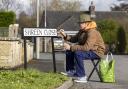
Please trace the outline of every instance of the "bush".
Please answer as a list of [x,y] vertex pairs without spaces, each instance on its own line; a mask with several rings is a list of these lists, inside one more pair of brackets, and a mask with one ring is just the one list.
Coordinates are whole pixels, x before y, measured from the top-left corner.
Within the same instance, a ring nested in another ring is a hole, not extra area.
[[126,43],[127,45],[126,40],[126,35],[124,30],[123,27],[119,27],[117,35],[119,36],[117,36],[118,40],[117,48],[118,52],[122,54],[123,53],[125,53],[126,47]]
[[118,41],[117,34],[119,26],[119,25],[116,21],[111,19],[106,19],[108,20],[102,20],[97,22],[99,31],[100,31],[106,45],[109,45],[107,47],[109,48],[106,48],[106,52],[108,51],[112,51],[110,52],[115,53],[116,51],[116,54],[118,50],[116,50],[117,45]]
[[110,19],[108,20],[102,20],[97,22],[99,31],[100,31],[105,42],[106,43],[110,44],[115,43],[117,43],[117,36],[118,28],[119,26],[117,22],[116,24],[116,21]]
[[[124,33],[126,34],[126,44],[128,44],[128,38],[127,40],[128,36],[128,32]],[[128,53],[128,45],[126,45],[126,53]]]
[[15,23],[16,19],[16,17],[15,13],[11,11],[10,12],[6,12],[2,11],[4,12],[0,12],[0,27],[7,27],[11,24]]
[[126,39],[126,35],[123,27],[120,25],[115,21],[111,19],[107,19],[109,20],[102,20],[97,22],[99,31],[100,31],[103,38],[105,42],[108,46],[108,50],[114,53],[122,53],[120,54],[125,53],[126,49],[127,42]]
[[53,89],[59,86],[65,81],[68,79],[68,78],[60,74],[50,73],[45,73],[35,70],[31,69],[25,70],[20,69],[22,70],[10,71],[0,71],[0,89]]

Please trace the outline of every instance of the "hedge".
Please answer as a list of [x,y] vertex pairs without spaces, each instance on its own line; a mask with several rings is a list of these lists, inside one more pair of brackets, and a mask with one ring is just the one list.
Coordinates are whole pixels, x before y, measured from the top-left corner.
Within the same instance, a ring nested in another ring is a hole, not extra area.
[[127,42],[126,41],[126,35],[124,30],[122,26],[120,27],[119,27],[117,35],[119,35],[117,37],[118,41],[117,48],[119,53],[121,53],[121,54],[125,53],[126,49]]
[[105,43],[108,45],[109,45],[109,46],[108,50],[114,53],[117,53],[122,54],[126,53],[127,42],[126,38],[126,34],[124,28],[118,23],[114,20],[110,19],[106,19],[108,20],[102,20],[97,22],[98,26],[98,30],[100,31]]
[[2,11],[1,13],[0,11],[0,27],[7,27],[11,24],[15,23],[16,19],[16,14],[14,12],[10,11],[11,12],[6,12]]
[[118,23],[117,24],[114,20],[110,19],[108,20],[102,20],[97,22],[98,24],[98,29],[101,33],[105,42],[106,43],[111,44],[114,43],[112,42],[117,43],[117,34],[119,26]]

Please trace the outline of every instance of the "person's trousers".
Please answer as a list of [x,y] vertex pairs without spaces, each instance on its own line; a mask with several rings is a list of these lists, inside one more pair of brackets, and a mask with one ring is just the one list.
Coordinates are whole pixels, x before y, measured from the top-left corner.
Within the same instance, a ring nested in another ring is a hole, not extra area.
[[92,51],[77,51],[73,52],[69,50],[67,50],[66,53],[66,71],[70,71],[75,70],[76,72],[74,76],[79,77],[84,77],[86,75],[84,67],[84,63],[83,60],[90,59],[96,59],[100,57],[95,53]]

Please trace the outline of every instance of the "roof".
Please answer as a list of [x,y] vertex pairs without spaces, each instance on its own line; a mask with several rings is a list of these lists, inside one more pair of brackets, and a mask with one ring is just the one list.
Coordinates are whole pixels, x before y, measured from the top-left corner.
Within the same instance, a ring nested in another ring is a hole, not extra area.
[[[58,29],[62,28],[66,30],[67,31],[78,31],[79,29],[79,24],[77,22],[79,21],[79,17],[80,13],[88,13],[88,11],[75,12],[67,11],[47,11],[47,18],[46,16],[47,20],[47,28],[54,28]],[[124,22],[128,24],[128,13],[124,11],[113,11],[109,12],[111,11],[107,12],[99,11],[100,12],[96,12],[96,19],[94,20],[98,21],[96,20],[110,19],[114,19],[119,21],[120,22],[124,21],[126,21]],[[40,23],[40,27],[44,27],[44,13],[43,15]]]
[[113,11],[109,12],[96,12],[96,20],[110,19],[120,20],[120,21],[124,19],[128,19],[128,13],[125,11]]

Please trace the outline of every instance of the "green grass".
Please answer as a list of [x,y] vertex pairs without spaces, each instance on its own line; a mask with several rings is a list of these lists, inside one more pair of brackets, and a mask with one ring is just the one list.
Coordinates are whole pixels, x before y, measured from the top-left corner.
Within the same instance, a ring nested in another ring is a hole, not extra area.
[[0,89],[53,89],[60,86],[62,84],[67,80],[68,80],[68,78],[60,74],[56,73],[46,73],[38,71],[34,69],[30,69],[26,70],[20,69],[21,70],[11,71],[0,71]]

